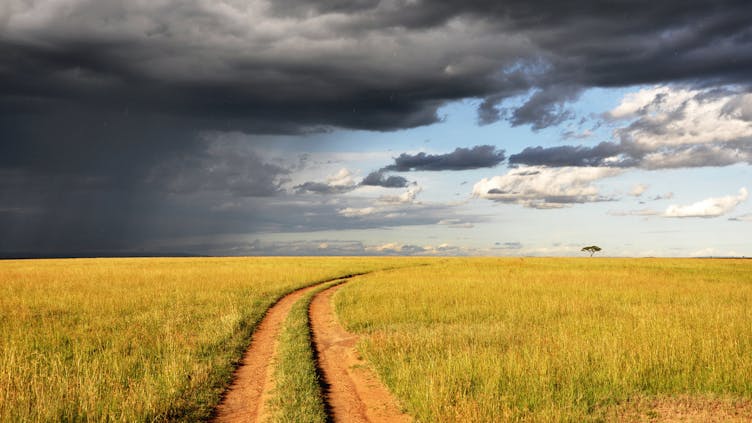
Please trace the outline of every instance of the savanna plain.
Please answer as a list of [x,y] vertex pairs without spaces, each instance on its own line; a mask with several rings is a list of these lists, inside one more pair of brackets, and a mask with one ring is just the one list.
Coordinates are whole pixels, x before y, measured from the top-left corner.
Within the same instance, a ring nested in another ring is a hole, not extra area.
[[270,421],[327,421],[327,411],[311,348],[307,308],[314,294],[348,275],[332,299],[340,324],[359,336],[358,351],[397,400],[404,412],[417,421],[752,421],[752,260],[732,259],[488,258],[235,258],[0,260],[0,421],[194,421],[211,419],[256,328],[268,308],[283,296],[299,288],[327,282],[294,305],[280,334]]

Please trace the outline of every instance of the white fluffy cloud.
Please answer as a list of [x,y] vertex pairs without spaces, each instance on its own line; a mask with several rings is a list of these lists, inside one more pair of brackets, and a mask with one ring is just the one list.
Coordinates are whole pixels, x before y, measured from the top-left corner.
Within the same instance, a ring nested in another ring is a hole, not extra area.
[[632,142],[642,148],[651,149],[662,146],[690,145],[724,143],[752,139],[752,94],[729,91],[716,92],[709,90],[658,86],[644,89],[626,95],[618,106],[605,115],[614,120],[636,119],[630,125],[616,130],[622,140]]
[[473,190],[473,196],[508,203],[514,203],[533,208],[559,208],[575,203],[606,201],[612,199],[607,196],[602,195],[594,182],[601,179],[618,175],[623,170],[606,167],[570,167],[550,168],[539,166],[530,166],[512,169],[507,174],[483,179],[475,184]]
[[679,218],[694,217],[708,218],[721,216],[731,211],[738,205],[748,198],[748,192],[746,188],[741,188],[738,195],[733,195],[706,199],[686,206],[672,205],[667,208],[663,216],[668,217],[675,217]]
[[642,195],[648,188],[648,185],[644,184],[637,184],[629,191],[629,195],[632,196],[638,197]]
[[422,190],[421,186],[413,185],[400,195],[386,195],[379,197],[379,202],[386,204],[410,204],[415,202],[417,196]]
[[327,179],[328,185],[339,186],[353,186],[357,184],[353,177],[354,176],[352,172],[346,168],[341,168],[337,173],[331,176]]
[[338,214],[345,217],[362,217],[374,215],[378,215],[389,218],[395,218],[403,215],[408,211],[407,207],[414,205],[419,207],[421,203],[416,201],[416,197],[422,190],[421,186],[413,185],[399,195],[387,195],[379,197],[373,205],[365,207],[348,207],[338,210]]
[[303,193],[308,192],[320,194],[340,194],[352,191],[358,187],[358,183],[353,179],[354,174],[346,168],[342,168],[336,173],[327,178],[327,182],[320,182],[310,181],[294,187],[298,193]]

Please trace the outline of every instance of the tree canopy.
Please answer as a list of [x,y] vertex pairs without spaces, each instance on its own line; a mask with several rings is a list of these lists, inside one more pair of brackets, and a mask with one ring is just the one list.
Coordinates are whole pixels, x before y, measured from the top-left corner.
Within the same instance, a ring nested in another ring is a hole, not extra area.
[[593,254],[602,250],[601,248],[595,245],[591,245],[593,246],[587,246],[582,248],[581,251],[588,252],[589,252],[591,257],[593,256]]

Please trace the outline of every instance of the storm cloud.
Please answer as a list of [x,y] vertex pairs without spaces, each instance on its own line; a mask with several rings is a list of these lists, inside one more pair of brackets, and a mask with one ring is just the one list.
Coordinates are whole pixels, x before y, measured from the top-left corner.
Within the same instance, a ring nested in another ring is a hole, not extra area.
[[[643,0],[599,5],[589,1],[371,1],[262,1],[126,2],[118,0],[6,1],[0,7],[0,213],[1,249],[57,249],[72,245],[82,249],[139,249],[148,238],[250,230],[270,224],[254,213],[260,199],[280,197],[292,167],[266,158],[254,149],[210,150],[202,133],[240,132],[251,135],[320,133],[342,127],[385,132],[441,122],[439,109],[453,100],[479,99],[478,122],[489,123],[502,119],[537,130],[564,122],[573,115],[567,105],[588,88],[670,83],[732,85],[747,92],[752,79],[752,10],[747,1],[658,2]],[[749,147],[722,140],[705,149],[693,144],[647,150],[630,147],[648,145],[638,137],[654,131],[646,120],[619,135],[626,141],[592,150],[525,151],[509,159],[515,164],[543,164],[553,152],[561,165],[624,166],[632,159],[649,168],[662,154],[688,158],[671,166],[682,166],[701,152],[723,163],[749,160]],[[394,169],[454,170],[493,166],[504,161],[502,153],[476,149],[439,155],[405,155],[395,160]],[[379,186],[407,186],[406,178],[378,173],[363,180]],[[741,98],[724,112],[748,120],[748,100]],[[217,206],[254,202],[249,212],[233,214]],[[297,188],[311,193],[334,187],[303,184]],[[608,149],[618,150],[624,162],[609,162]]]

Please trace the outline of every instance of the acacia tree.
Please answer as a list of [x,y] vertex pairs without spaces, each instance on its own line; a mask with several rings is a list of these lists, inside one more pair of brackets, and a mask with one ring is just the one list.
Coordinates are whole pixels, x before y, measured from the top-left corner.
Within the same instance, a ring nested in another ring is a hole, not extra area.
[[601,248],[595,245],[591,245],[593,246],[587,246],[582,248],[581,251],[589,252],[591,257],[593,256],[593,254],[602,250]]

